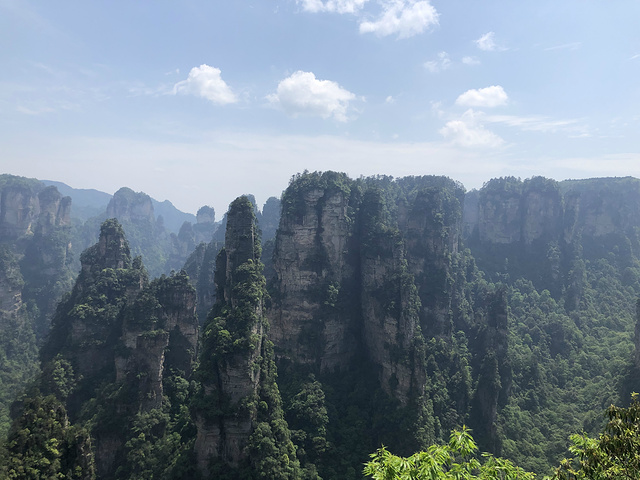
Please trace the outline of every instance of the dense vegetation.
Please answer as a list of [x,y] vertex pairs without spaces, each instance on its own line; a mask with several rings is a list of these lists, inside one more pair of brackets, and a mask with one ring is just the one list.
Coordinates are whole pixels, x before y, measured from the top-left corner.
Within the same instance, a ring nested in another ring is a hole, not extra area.
[[[558,182],[544,178],[491,180],[480,191],[467,193],[460,184],[444,177],[378,177],[354,179],[332,171],[297,174],[281,199],[282,218],[277,239],[260,243],[260,229],[272,236],[279,202],[271,198],[261,213],[248,196],[233,201],[219,231],[212,229],[215,213],[207,207],[199,213],[199,225],[185,225],[178,235],[159,237],[162,227],[146,209],[146,199],[126,189],[119,196],[142,215],[103,222],[98,242],[76,257],[83,264],[74,287],[71,282],[74,261],[67,245],[80,230],[41,217],[29,233],[4,237],[0,246],[0,367],[0,426],[8,433],[2,456],[2,475],[7,478],[159,479],[184,478],[357,479],[369,457],[365,475],[382,478],[532,478],[530,472],[565,479],[635,478],[638,416],[637,396],[626,406],[632,392],[640,387],[640,373],[634,357],[634,329],[638,321],[637,300],[640,294],[640,182],[632,178]],[[61,200],[54,190],[2,177],[0,188],[26,188],[44,204]],[[293,348],[282,333],[299,326]],[[158,275],[172,261],[178,273]],[[17,397],[9,429],[9,403]],[[51,333],[38,346],[52,317]],[[496,455],[479,458],[479,449]],[[151,274],[144,259],[153,257]],[[198,324],[205,321],[198,344]]]

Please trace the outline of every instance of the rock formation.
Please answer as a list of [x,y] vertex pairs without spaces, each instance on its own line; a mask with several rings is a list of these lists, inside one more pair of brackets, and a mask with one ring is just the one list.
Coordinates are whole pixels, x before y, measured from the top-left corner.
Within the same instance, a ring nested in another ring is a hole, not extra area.
[[82,268],[72,292],[58,307],[50,334],[41,351],[44,372],[43,385],[64,403],[72,422],[81,424],[93,415],[90,433],[94,439],[96,466],[100,478],[113,478],[126,450],[131,426],[136,416],[163,407],[166,396],[163,387],[167,375],[177,375],[189,379],[197,351],[198,325],[195,309],[196,294],[184,272],[149,282],[140,258],[131,259],[129,247],[120,224],[114,218],[103,222],[98,243],[84,252],[81,259]]
[[[199,407],[196,413],[197,436],[195,446],[200,471],[207,475],[226,471],[230,478],[245,467],[268,478],[296,478],[298,468],[294,448],[282,415],[270,342],[265,336],[267,324],[263,311],[265,284],[260,257],[260,245],[253,205],[246,197],[240,197],[231,203],[227,217],[225,247],[218,255],[216,279],[217,296],[216,303],[205,326],[199,376],[203,386],[203,396],[198,402]],[[271,442],[278,451],[278,464],[263,464],[265,451],[259,445],[262,440]]]

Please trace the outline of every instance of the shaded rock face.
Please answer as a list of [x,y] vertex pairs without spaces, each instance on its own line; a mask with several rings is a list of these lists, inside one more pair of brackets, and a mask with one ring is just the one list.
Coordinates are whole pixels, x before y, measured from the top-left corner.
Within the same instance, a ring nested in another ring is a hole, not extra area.
[[297,363],[314,365],[322,369],[331,369],[346,365],[355,353],[356,341],[353,332],[355,319],[344,318],[324,305],[331,288],[338,289],[354,275],[354,268],[346,261],[349,238],[353,233],[353,221],[348,216],[348,197],[344,192],[319,189],[311,189],[304,193],[297,211],[283,214],[276,240],[274,259],[278,289],[277,295],[278,307],[270,312],[271,338],[281,355],[294,359]]
[[414,276],[422,305],[420,313],[420,324],[427,335],[450,335],[452,326],[451,309],[452,286],[451,271],[451,258],[458,253],[458,247],[462,225],[461,211],[464,192],[462,188],[452,183],[444,187],[432,187],[422,190],[408,206],[406,219],[402,227],[406,245],[409,272]]
[[202,206],[198,211],[196,216],[198,224],[215,224],[215,211],[212,207],[206,206]]
[[477,229],[480,242],[498,244],[510,244],[520,242],[528,245],[539,239],[562,239],[568,244],[579,234],[584,238],[595,238],[627,233],[633,226],[640,223],[640,180],[629,178],[607,178],[558,182],[538,177],[522,182],[512,177],[491,180],[479,191],[478,202],[474,195],[465,199],[465,225],[470,234]]
[[489,353],[480,353],[476,359],[476,368],[478,372],[478,385],[472,402],[473,416],[476,429],[479,433],[478,440],[493,452],[499,454],[501,447],[497,428],[498,406],[505,403],[510,390],[512,381],[511,364],[507,354],[508,344],[508,310],[505,290],[500,290],[486,297],[486,307],[483,320],[477,333],[476,340],[480,346],[479,351]]
[[384,217],[384,209],[381,199],[373,192],[367,192],[361,209],[363,218],[361,229],[365,236],[360,253],[362,328],[362,336],[365,349],[371,362],[379,367],[379,379],[381,387],[390,395],[396,397],[402,405],[408,405],[412,393],[415,396],[420,394],[426,379],[426,375],[421,362],[416,356],[414,345],[418,336],[420,303],[412,277],[408,272],[402,241],[398,229],[385,230],[380,228],[381,224],[388,223],[390,219]]
[[[535,240],[556,238],[561,234],[563,223],[563,208],[559,185],[555,182],[538,177],[524,182],[511,178],[491,180],[480,192],[477,213],[466,210],[469,215],[474,215],[479,233],[479,238],[481,242],[497,244],[510,244],[520,242],[530,246]],[[471,223],[473,217],[466,220]]]
[[283,210],[274,253],[273,305],[268,312],[277,358],[322,371],[348,369],[363,356],[378,370],[381,388],[404,404],[423,390],[425,379],[423,360],[415,356],[415,342],[422,342],[422,332],[430,336],[450,334],[452,289],[450,275],[451,257],[457,255],[461,226],[461,209],[464,190],[454,182],[439,177],[410,179],[399,187],[411,193],[406,197],[380,187],[378,183],[389,181],[375,179],[361,185],[331,172],[300,177],[301,188],[294,181],[283,197]]
[[[246,197],[240,197],[230,205],[227,220],[225,248],[218,253],[216,280],[218,297],[205,330],[205,343],[201,360],[204,392],[210,408],[218,412],[215,416],[202,410],[196,413],[197,436],[195,446],[199,469],[207,476],[210,460],[221,460],[234,468],[247,459],[247,447],[257,416],[256,406],[248,405],[257,397],[261,380],[259,363],[263,348],[264,325],[262,321],[263,301],[260,289],[264,287],[264,276],[260,287],[255,268],[259,267],[260,248],[253,206]],[[231,341],[236,347],[226,346]]]
[[[119,309],[142,289],[146,279],[142,270],[133,268],[128,246],[121,226],[114,218],[103,223],[98,243],[85,251],[81,257],[82,269],[69,298],[58,305],[50,337],[42,349],[42,357],[45,362],[51,360],[58,354],[62,354],[71,360],[74,370],[83,376],[88,381],[92,378],[99,376],[113,365],[113,348],[120,334]],[[82,397],[79,402],[85,401]]]
[[138,392],[138,401],[132,401],[130,407],[134,412],[140,409],[146,411],[160,406],[163,398],[163,388],[162,384],[165,368],[173,368],[183,372],[185,378],[189,378],[197,355],[198,333],[198,325],[196,313],[196,294],[185,273],[181,272],[175,276],[162,278],[154,281],[125,309],[123,316],[122,335],[120,339],[121,353],[115,355],[116,382],[128,382],[134,385]]
[[155,224],[155,218],[153,204],[151,198],[147,195],[143,193],[137,193],[128,188],[124,187],[114,193],[107,207],[107,218],[117,218],[121,221],[137,223],[147,222],[151,224]]
[[[71,286],[70,255],[70,215],[71,201],[69,197],[62,197],[55,187],[45,187],[40,181],[0,174],[0,241],[6,248],[7,255],[15,259],[18,267],[17,273],[22,277],[20,301],[34,310],[36,335],[41,338],[48,331],[49,323],[57,302],[63,293]],[[4,287],[0,286],[0,296],[8,296],[15,297],[17,291],[5,291]]]
[[270,197],[265,203],[261,213],[258,217],[259,226],[262,232],[262,239],[264,243],[275,238],[276,232],[279,224],[281,207],[280,200],[275,197]]
[[612,251],[622,252],[622,261],[630,261],[632,254],[638,254],[637,239],[637,234],[634,228],[640,221],[640,180],[631,178],[609,178],[556,182],[539,176],[524,181],[511,177],[490,180],[477,194],[466,201],[464,223],[467,242],[480,266],[489,271],[499,272],[513,279],[523,276],[531,279],[538,289],[548,289],[555,298],[559,298],[563,291],[569,291],[567,307],[570,311],[579,305],[581,288],[579,276],[581,260],[600,258]]
[[222,247],[220,243],[212,241],[208,244],[200,243],[189,256],[185,262],[184,269],[188,275],[191,283],[196,290],[197,298],[196,305],[198,318],[201,325],[206,320],[207,316],[214,304],[216,299],[216,290],[214,281],[216,258]]

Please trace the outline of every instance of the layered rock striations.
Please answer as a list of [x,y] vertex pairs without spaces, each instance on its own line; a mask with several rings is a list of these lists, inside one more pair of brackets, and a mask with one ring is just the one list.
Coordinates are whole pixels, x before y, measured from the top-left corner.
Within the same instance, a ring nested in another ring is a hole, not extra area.
[[[355,328],[357,317],[334,307],[337,301],[352,289],[355,271],[353,253],[349,252],[349,243],[354,232],[354,219],[349,213],[350,189],[350,180],[342,174],[328,172],[320,176],[300,179],[292,184],[283,195],[283,213],[276,241],[274,256],[274,267],[277,274],[274,300],[277,306],[270,311],[271,337],[279,353],[297,363],[313,365],[321,369],[331,369],[347,365],[355,352],[356,345]],[[357,293],[352,291],[354,301]]]
[[[283,415],[275,375],[271,343],[266,337],[267,322],[264,313],[265,281],[260,260],[260,243],[253,206],[247,197],[240,197],[231,204],[227,215],[225,245],[218,255],[216,278],[216,302],[205,325],[199,375],[203,389],[197,404],[196,415],[197,435],[195,446],[199,469],[205,476],[212,475],[218,478],[236,478],[243,472],[249,478],[256,476],[271,478],[297,478],[299,467]],[[271,444],[274,451],[264,452],[264,442]]]
[[410,398],[417,398],[423,394],[426,373],[416,344],[422,340],[419,315],[421,308],[421,302],[405,257],[405,246],[400,233],[389,212],[383,192],[374,188],[364,192],[360,215],[359,235],[361,240],[360,257],[360,273],[363,346],[371,362],[380,369],[379,378],[381,387],[390,395],[396,397],[402,405],[408,405]]

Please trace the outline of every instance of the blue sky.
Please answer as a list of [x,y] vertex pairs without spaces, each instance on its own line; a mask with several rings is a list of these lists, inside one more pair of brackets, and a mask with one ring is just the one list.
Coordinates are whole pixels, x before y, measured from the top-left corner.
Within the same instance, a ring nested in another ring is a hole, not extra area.
[[61,181],[77,188],[94,188],[111,193],[124,185],[160,200],[168,199],[184,211],[195,212],[200,205],[213,205],[220,216],[236,195],[253,192],[260,203],[282,192],[291,176],[303,170],[340,170],[353,175],[448,175],[472,189],[495,177],[544,175],[556,179],[640,175],[640,5],[639,1],[367,0],[95,1],[91,2],[0,0],[0,172]]

